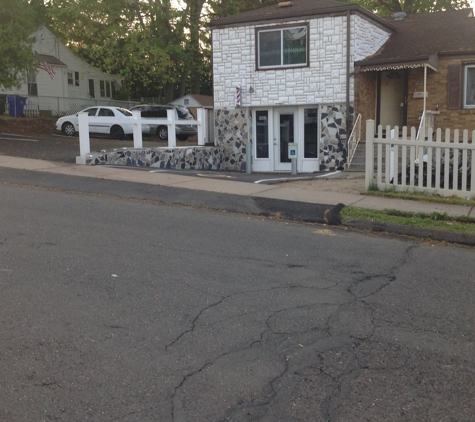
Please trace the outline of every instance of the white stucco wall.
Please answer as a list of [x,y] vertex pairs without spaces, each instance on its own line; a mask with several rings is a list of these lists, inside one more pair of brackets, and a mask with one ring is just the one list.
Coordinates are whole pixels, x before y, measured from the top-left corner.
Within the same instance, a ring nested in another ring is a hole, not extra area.
[[[242,106],[258,106],[318,104],[326,103],[331,104],[346,102],[346,15],[335,17],[324,17],[307,20],[300,20],[285,22],[294,25],[309,23],[309,67],[301,68],[255,71],[255,25],[217,29],[212,32],[213,48],[214,105],[217,109],[235,107],[236,85],[242,86]],[[385,42],[389,35],[378,27],[358,16],[352,15],[350,19],[352,31],[352,39],[350,53],[351,73],[355,60],[375,52]],[[351,77],[350,84],[350,101],[353,102],[353,82]],[[272,25],[258,25],[259,28],[275,26]],[[249,93],[249,87],[254,89],[254,93]]]

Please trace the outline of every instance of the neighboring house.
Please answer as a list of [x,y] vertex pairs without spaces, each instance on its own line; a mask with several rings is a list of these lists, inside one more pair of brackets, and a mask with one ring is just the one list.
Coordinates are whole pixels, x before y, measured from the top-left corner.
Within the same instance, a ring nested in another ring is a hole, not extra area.
[[396,28],[389,39],[376,54],[356,62],[356,98],[355,107],[364,120],[371,118],[381,125],[418,127],[421,115],[425,109],[435,120],[435,128],[442,128],[475,130],[475,21],[472,9],[465,9],[409,15],[399,14],[399,19],[392,20],[391,24]]
[[213,111],[214,101],[213,96],[210,96],[198,94],[188,94],[173,101],[171,104],[176,105],[180,105],[185,107],[189,109],[196,119],[198,115],[197,112],[197,108],[204,108],[208,109],[207,115],[208,115],[207,119],[208,123],[207,133],[208,135],[207,142],[214,142],[214,124]]
[[375,119],[378,124],[417,126],[423,110],[432,110],[438,126],[475,129],[475,23],[470,9],[409,16],[402,20],[381,18],[360,6],[331,0],[293,0],[216,20],[211,23],[213,46],[213,67],[216,144],[224,147],[229,157],[229,168],[241,169],[247,140],[252,139],[252,171],[290,171],[291,165],[288,156],[288,145],[296,142],[298,151],[297,168],[301,173],[344,168],[347,157],[347,138],[355,117],[360,113],[364,119]]
[[120,81],[116,76],[107,74],[95,68],[75,55],[49,30],[43,26],[38,29],[33,35],[36,39],[32,47],[37,59],[37,71],[28,75],[28,80],[18,89],[5,90],[1,93],[9,95],[13,94],[28,98],[27,106],[38,106],[40,111],[46,111],[55,114],[63,114],[77,111],[84,107],[95,104],[94,99],[98,101],[103,100],[107,101],[112,99]]
[[173,101],[171,104],[176,105],[180,105],[189,108],[196,108],[200,107],[211,108],[214,106],[214,101],[213,96],[210,96],[198,94],[188,94]]

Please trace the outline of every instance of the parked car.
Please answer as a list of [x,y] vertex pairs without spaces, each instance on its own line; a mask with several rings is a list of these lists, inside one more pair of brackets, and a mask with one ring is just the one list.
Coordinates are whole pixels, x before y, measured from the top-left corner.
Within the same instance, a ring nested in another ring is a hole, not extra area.
[[[117,120],[122,119],[133,120],[132,113],[128,110],[123,108],[106,106],[97,106],[87,108],[81,111],[88,114],[89,132],[94,133],[110,134],[111,137],[118,139],[124,138],[124,136],[133,134],[133,122],[127,123]],[[78,114],[65,116],[58,119],[56,123],[56,129],[61,131],[68,136],[73,136],[79,129]],[[150,127],[147,125],[142,125],[142,133],[150,133]]]
[[[166,105],[147,104],[145,105],[138,105],[131,108],[131,110],[140,110],[142,118],[162,118],[167,119],[167,109],[175,109],[175,118],[178,120],[194,120],[194,117],[188,109],[182,106]],[[189,137],[197,134],[196,125],[176,125],[176,137],[180,140],[185,140]],[[150,133],[155,134],[162,140],[168,140],[168,128],[166,124],[162,125],[158,124],[150,124]]]

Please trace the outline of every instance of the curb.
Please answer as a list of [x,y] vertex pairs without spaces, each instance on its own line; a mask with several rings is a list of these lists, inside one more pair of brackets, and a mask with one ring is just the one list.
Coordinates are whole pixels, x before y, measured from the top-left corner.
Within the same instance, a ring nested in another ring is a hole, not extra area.
[[253,200],[258,208],[262,210],[264,215],[278,216],[287,219],[315,223],[334,225],[341,225],[340,212],[344,205],[340,203],[336,205],[316,204],[278,199],[273,199],[261,197],[252,197]]
[[403,235],[424,239],[442,241],[470,246],[475,246],[475,235],[471,234],[461,233],[439,230],[434,230],[410,226],[400,225],[389,223],[373,222],[365,220],[351,220],[341,224],[344,226],[361,230],[365,230],[377,232],[385,232],[394,234]]

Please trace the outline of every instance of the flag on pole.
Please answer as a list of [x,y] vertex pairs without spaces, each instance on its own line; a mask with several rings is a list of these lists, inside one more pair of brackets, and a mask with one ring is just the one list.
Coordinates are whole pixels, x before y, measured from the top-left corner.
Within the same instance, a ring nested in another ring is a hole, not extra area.
[[35,56],[36,58],[35,63],[35,67],[46,71],[52,79],[55,77],[55,72],[51,65],[41,58],[41,57],[35,50]]

